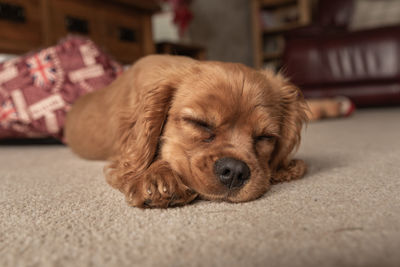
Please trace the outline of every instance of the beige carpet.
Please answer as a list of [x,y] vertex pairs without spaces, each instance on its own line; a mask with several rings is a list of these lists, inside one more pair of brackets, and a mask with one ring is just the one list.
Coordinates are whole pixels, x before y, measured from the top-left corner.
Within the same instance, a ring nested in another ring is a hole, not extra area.
[[309,125],[299,155],[310,163],[310,172],[304,180],[277,185],[262,198],[253,202],[241,204],[214,203],[202,201],[186,207],[164,210],[142,210],[128,207],[120,194],[107,186],[102,175],[103,162],[89,162],[76,157],[64,146],[0,146],[0,266],[196,266],[400,266],[400,108],[358,111],[351,119],[325,121]]

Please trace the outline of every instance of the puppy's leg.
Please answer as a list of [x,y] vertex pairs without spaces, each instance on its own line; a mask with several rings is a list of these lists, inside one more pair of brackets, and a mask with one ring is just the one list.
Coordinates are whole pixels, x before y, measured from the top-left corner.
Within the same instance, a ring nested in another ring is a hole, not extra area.
[[160,160],[155,162],[148,168],[140,179],[136,179],[128,183],[127,192],[125,192],[127,201],[130,205],[143,208],[164,208],[186,204],[194,200],[198,195],[188,187],[184,185],[178,175],[172,170],[167,162]]
[[287,167],[285,168],[278,169],[273,176],[271,181],[272,183],[276,183],[288,181],[302,178],[306,172],[307,168],[306,164],[303,160],[293,159],[295,160],[291,160]]

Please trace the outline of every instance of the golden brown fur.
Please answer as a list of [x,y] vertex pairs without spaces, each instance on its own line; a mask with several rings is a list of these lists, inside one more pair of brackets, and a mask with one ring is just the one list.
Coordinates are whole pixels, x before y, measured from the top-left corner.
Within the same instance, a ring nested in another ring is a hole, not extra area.
[[[140,207],[165,207],[186,204],[198,196],[205,199],[238,202],[252,200],[259,197],[267,191],[271,182],[289,181],[304,176],[306,164],[300,160],[291,160],[291,154],[299,144],[302,125],[306,119],[304,110],[305,104],[300,91],[281,76],[268,71],[257,71],[240,64],[216,62],[200,62],[185,57],[163,56],[154,55],[143,58],[136,63],[110,86],[80,98],[68,114],[65,133],[67,144],[80,156],[91,159],[107,159],[112,162],[106,169],[106,177],[109,184],[124,193],[129,204]],[[233,158],[245,163],[250,171],[250,178],[238,188],[231,188],[221,183],[215,173],[215,162],[226,157]]]

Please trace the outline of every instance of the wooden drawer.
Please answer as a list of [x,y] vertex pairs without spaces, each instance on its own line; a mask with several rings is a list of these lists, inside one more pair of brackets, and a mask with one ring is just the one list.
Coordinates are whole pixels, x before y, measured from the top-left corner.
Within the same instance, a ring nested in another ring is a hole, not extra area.
[[40,0],[0,0],[0,50],[11,53],[22,53],[37,48],[41,45],[42,39]]
[[23,53],[31,50],[56,44],[61,38],[65,38],[69,34],[78,34],[88,37],[116,59],[124,63],[131,63],[144,55],[154,53],[154,45],[151,30],[151,14],[156,11],[157,1],[149,0],[73,0],[0,0],[0,52],[13,53]]
[[118,60],[125,63],[131,63],[144,55],[143,46],[144,37],[143,30],[143,15],[131,11],[127,14],[126,14],[120,10],[102,10],[99,14],[98,19],[102,41],[101,42],[104,46],[105,50],[114,56]]
[[87,4],[83,1],[60,0],[54,1],[55,0],[49,2],[49,22],[49,34],[50,32],[49,40],[52,44],[69,34],[77,34],[89,37],[94,41],[98,42],[101,40],[98,27],[97,14],[98,11],[96,7]]

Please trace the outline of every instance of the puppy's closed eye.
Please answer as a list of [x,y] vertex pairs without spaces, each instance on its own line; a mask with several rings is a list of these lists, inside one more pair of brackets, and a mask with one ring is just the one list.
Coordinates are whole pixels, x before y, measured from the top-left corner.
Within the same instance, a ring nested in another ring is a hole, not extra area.
[[196,127],[206,131],[212,132],[214,128],[211,124],[208,123],[203,120],[194,118],[186,117],[184,117],[183,120],[188,123],[191,124]]
[[215,127],[208,123],[203,120],[195,118],[187,117],[183,117],[183,121],[184,121],[197,129],[207,134],[207,137],[202,139],[205,142],[212,142],[215,138],[215,132],[214,134]]
[[271,142],[275,141],[275,140],[277,136],[272,134],[265,134],[257,136],[256,136],[253,138],[255,143],[262,142]]

